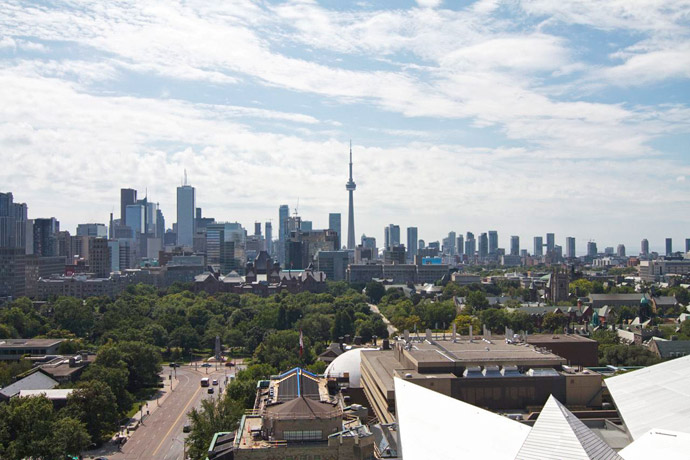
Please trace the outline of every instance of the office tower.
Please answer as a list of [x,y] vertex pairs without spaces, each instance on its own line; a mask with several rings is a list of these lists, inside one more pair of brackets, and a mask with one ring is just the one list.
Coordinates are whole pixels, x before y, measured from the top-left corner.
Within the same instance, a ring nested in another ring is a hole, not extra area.
[[497,254],[498,248],[498,235],[497,231],[489,231],[488,234],[488,246],[489,254],[493,255]]
[[535,237],[534,238],[534,244],[533,255],[537,257],[539,257],[543,255],[543,239],[541,236],[537,236]]
[[132,238],[144,233],[145,233],[146,227],[146,211],[145,207],[141,204],[135,204],[127,206],[125,215],[128,223],[127,225],[131,230],[133,234]]
[[97,278],[105,278],[109,277],[111,270],[111,249],[109,248],[107,238],[99,237],[89,237],[88,242],[88,262],[90,272],[94,273]]
[[673,252],[672,245],[672,238],[666,238],[665,242],[666,252],[666,256],[671,256]]
[[612,247],[605,247],[604,252],[605,255],[608,256],[612,256],[614,253],[614,248]]
[[520,250],[520,241],[519,236],[513,235],[511,238],[510,255],[515,256],[519,256]]
[[356,185],[353,179],[352,152],[351,141],[350,143],[350,152],[349,175],[349,180],[346,185],[346,189],[349,195],[348,222],[348,238],[347,249],[354,250],[355,248],[355,231],[354,214],[353,193],[356,189]]
[[625,245],[621,244],[620,243],[617,247],[617,256],[620,257],[626,257],[626,250]]
[[476,249],[476,243],[474,235],[472,232],[467,232],[466,235],[465,248],[465,252],[468,256],[472,257],[475,255]]
[[462,234],[456,237],[456,250],[458,255],[462,256],[464,253],[464,239],[462,235]]
[[89,223],[85,224],[78,224],[76,235],[79,236],[89,236],[103,238],[107,237],[107,230],[105,224],[95,223]]
[[444,248],[444,252],[447,252],[450,256],[454,256],[456,254],[456,250],[455,246],[456,242],[456,232],[452,231],[450,231],[446,239],[445,238],[443,244]]
[[546,250],[547,254],[548,254],[554,250],[555,244],[555,234],[553,233],[547,233],[546,236]]
[[329,222],[328,229],[332,230],[336,232],[338,236],[338,247],[339,249],[342,245],[341,220],[341,213],[329,213]]
[[120,257],[119,240],[112,240],[112,239],[108,241],[108,247],[110,254],[110,259],[111,263],[110,272],[120,272]]
[[185,176],[184,185],[177,187],[177,242],[178,246],[193,247],[193,242],[195,231],[194,219],[196,206],[195,203],[195,188],[187,184],[186,171]]
[[690,252],[690,238],[686,238],[685,241],[685,253]]
[[480,260],[481,260],[487,257],[489,248],[488,236],[487,233],[481,233],[479,239],[479,256]]
[[418,242],[418,251],[422,249],[425,249],[426,245],[425,240],[421,239],[419,239]]
[[[30,247],[33,251],[33,238],[27,238],[28,209],[26,204],[22,203],[14,203],[12,193],[0,193],[0,247],[9,248],[25,248]],[[28,233],[32,233],[32,229]]]
[[408,251],[407,258],[408,261],[413,261],[415,256],[418,252],[418,227],[407,227],[407,247]]
[[371,249],[376,249],[376,239],[373,237],[367,237],[366,235],[362,235],[361,240],[361,244],[364,248]]
[[384,229],[384,250],[389,248],[390,246],[390,227],[388,226],[387,225]]
[[598,255],[598,251],[596,242],[591,241],[587,243],[587,255],[591,257],[595,257]]
[[137,201],[137,191],[134,189],[121,189],[121,206],[120,225],[125,226],[127,225],[126,216],[126,209],[128,205],[134,205]]
[[59,222],[54,218],[46,218],[34,219],[34,242],[34,254],[40,257],[49,257],[58,255],[58,250],[57,237],[59,230]]
[[284,241],[288,234],[287,226],[289,215],[289,205],[281,205],[279,208],[279,240]]
[[400,225],[391,224],[390,227],[390,236],[391,240],[390,243],[391,247],[400,246]]
[[165,221],[164,216],[162,212],[159,207],[156,212],[156,237],[162,239],[160,240],[164,242],[166,229],[165,226]]
[[13,193],[0,193],[0,297],[19,297],[26,294],[26,255],[33,252],[33,222],[27,219],[28,210],[26,204],[13,202]]
[[561,261],[563,256],[563,251],[562,246],[558,245],[554,245],[554,249],[552,252],[552,261]]
[[575,258],[576,258],[576,241],[574,237],[567,237],[566,240],[566,257],[570,259]]
[[261,223],[259,222],[255,222],[254,226],[254,235],[257,236],[262,236]]
[[643,239],[641,242],[641,255],[646,256],[649,254],[649,243],[647,239]]
[[313,225],[312,221],[306,220],[302,220],[299,226],[300,230],[307,232],[313,230]]
[[264,226],[266,242],[266,250],[269,256],[273,257],[273,250],[272,227],[272,223],[270,222],[265,222]]

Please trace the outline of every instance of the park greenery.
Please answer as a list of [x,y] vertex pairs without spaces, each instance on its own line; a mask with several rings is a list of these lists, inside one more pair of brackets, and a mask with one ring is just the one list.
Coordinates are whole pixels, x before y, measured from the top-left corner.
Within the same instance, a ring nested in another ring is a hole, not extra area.
[[[180,361],[211,355],[217,335],[236,357],[243,357],[252,365],[227,388],[233,405],[212,420],[225,420],[224,416],[241,406],[243,410],[253,404],[256,380],[277,371],[299,366],[321,373],[325,367],[317,358],[330,342],[346,336],[360,336],[365,343],[375,337],[387,337],[386,327],[380,315],[371,313],[366,295],[344,283],[329,283],[327,291],[322,293],[279,294],[263,298],[253,295],[195,293],[178,284],[164,293],[145,285],[131,286],[118,298],[95,297],[84,300],[67,297],[56,298],[36,307],[29,299],[21,298],[0,307],[0,338],[66,338],[59,348],[60,353],[94,352],[96,360],[85,369],[78,382],[62,386],[75,388],[65,407],[56,411],[46,398],[22,398],[0,408],[0,445],[0,458],[58,458],[64,454],[76,454],[87,445],[102,443],[118,430],[121,421],[137,407],[142,397],[160,385],[161,363],[165,360]],[[69,429],[74,442],[56,442],[53,435],[27,440],[16,434],[34,422],[14,415],[24,411],[35,415],[47,432],[60,425],[62,434]],[[32,369],[28,360],[0,364],[0,384],[6,385]],[[202,450],[203,443],[210,440],[207,430],[196,445]],[[300,329],[303,335],[304,349],[300,352]]]
[[[254,404],[256,381],[297,366],[323,373],[325,365],[316,358],[333,341],[360,336],[364,342],[388,336],[382,316],[372,312],[368,302],[375,303],[397,329],[423,332],[426,328],[449,331],[454,323],[460,334],[468,334],[470,327],[479,334],[483,325],[495,333],[502,333],[506,327],[518,332],[559,332],[570,325],[570,317],[560,312],[532,315],[518,309],[531,293],[514,281],[500,280],[494,283],[460,286],[451,282],[441,283],[442,292],[429,299],[417,294],[406,296],[401,289],[388,289],[378,282],[354,287],[342,282],[329,284],[325,293],[282,293],[267,297],[243,294],[192,292],[187,285],[175,285],[163,293],[147,285],[131,286],[118,298],[96,297],[83,300],[63,296],[38,305],[23,297],[0,307],[0,338],[64,338],[59,353],[93,352],[96,358],[76,382],[62,386],[74,388],[65,406],[57,411],[45,397],[15,399],[0,406],[0,458],[58,458],[79,453],[84,447],[107,441],[142,399],[159,387],[162,361],[187,361],[211,355],[217,336],[233,356],[244,358],[248,365],[215,401],[205,401],[200,408],[189,413],[192,426],[189,441],[191,458],[202,458],[214,432],[232,430],[243,412]],[[599,363],[617,365],[650,365],[659,360],[645,348],[621,344],[614,331],[598,330],[591,336],[599,342]],[[581,278],[570,282],[571,297],[563,306],[576,305],[578,297],[594,293],[626,292],[630,288]],[[32,369],[29,361],[0,363],[0,385],[7,385]],[[642,313],[638,306],[618,308],[608,322],[625,323]],[[690,294],[683,287],[669,287],[650,294],[675,296],[682,304],[690,300]],[[690,321],[684,322],[678,331],[663,329],[665,336],[675,335],[680,339],[690,339]],[[656,313],[655,319],[679,314],[679,307]],[[305,348],[300,349],[300,330]]]

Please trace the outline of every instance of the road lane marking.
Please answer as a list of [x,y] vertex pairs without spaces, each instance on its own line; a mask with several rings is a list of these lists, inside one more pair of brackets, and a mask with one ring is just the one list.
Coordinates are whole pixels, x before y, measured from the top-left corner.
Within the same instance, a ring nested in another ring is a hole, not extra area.
[[188,407],[194,400],[203,387],[199,387],[192,397],[191,397],[189,401],[180,414],[174,422],[168,431],[162,439],[160,443],[156,449],[151,456],[155,456],[175,427],[182,417],[186,415]]

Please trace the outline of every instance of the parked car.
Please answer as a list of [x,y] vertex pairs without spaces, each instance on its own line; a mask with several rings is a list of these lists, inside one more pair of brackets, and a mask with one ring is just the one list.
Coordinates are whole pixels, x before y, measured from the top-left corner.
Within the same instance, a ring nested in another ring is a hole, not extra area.
[[216,386],[218,385],[218,381],[217,379],[213,379],[212,381],[212,385]]
[[214,389],[213,387],[209,387],[208,390],[208,394],[214,394]]

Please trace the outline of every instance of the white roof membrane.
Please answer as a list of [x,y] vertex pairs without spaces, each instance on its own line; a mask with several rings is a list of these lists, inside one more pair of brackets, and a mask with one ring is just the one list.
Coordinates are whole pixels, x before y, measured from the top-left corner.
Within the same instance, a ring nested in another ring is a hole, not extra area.
[[669,430],[690,433],[690,355],[668,361],[659,364],[606,379],[605,382],[612,396],[620,414],[632,437],[636,440],[653,429]]
[[621,460],[620,456],[615,453],[602,439],[597,436],[553,396],[550,396],[516,457],[517,460]]
[[513,460],[530,431],[528,426],[401,379],[395,378],[396,407],[400,441],[400,449],[405,460],[454,459],[482,458],[496,460]]
[[622,450],[620,451],[620,455],[626,460],[647,460],[656,458],[666,460],[678,460],[690,458],[690,434],[665,430],[651,430],[646,433]]

